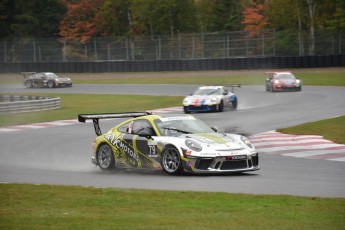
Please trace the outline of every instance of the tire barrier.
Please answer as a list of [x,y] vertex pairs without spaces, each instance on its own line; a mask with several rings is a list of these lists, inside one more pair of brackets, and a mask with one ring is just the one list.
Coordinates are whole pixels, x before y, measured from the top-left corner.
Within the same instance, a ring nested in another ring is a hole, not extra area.
[[18,113],[33,112],[40,111],[57,109],[61,108],[61,101],[60,97],[50,97],[36,96],[14,95],[0,95],[0,114],[7,114]]
[[311,56],[293,56],[269,57],[233,58],[211,59],[168,60],[151,61],[147,60],[129,61],[108,61],[86,62],[44,62],[22,63],[0,63],[0,73],[13,73],[33,71],[34,72],[78,73],[90,73],[113,72],[143,72],[166,71],[186,71],[209,70],[232,70],[255,69],[266,69],[297,68],[311,68],[334,67],[345,67],[345,55],[341,54],[337,55]]

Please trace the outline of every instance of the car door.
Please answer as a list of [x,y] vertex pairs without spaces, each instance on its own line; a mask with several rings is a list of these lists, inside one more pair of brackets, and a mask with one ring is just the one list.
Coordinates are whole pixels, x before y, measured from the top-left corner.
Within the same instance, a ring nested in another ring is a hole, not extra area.
[[[128,134],[124,136],[125,141],[130,145],[134,152],[135,157],[138,162],[137,167],[140,168],[152,168],[157,167],[157,163],[159,162],[156,146],[154,142],[150,136],[156,136],[153,128],[151,124],[148,120],[142,119],[138,119],[140,120],[135,120],[130,123],[128,130]],[[149,130],[151,135],[149,136],[141,135],[145,130]]]
[[44,85],[44,75],[41,73],[37,73],[35,76],[34,81],[35,85],[41,87]]

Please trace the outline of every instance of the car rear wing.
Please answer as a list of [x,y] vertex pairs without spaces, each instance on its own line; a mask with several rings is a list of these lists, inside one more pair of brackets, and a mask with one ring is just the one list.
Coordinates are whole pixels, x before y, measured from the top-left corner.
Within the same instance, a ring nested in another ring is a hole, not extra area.
[[19,72],[21,73],[18,73],[22,75],[24,79],[28,78],[29,76],[36,73],[37,72]]
[[133,117],[133,118],[147,115],[151,115],[151,113],[147,112],[129,112],[127,113],[112,113],[92,114],[79,114],[78,117],[78,121],[81,122],[85,123],[87,119],[88,120],[92,120],[93,122],[94,127],[96,135],[98,136],[102,135],[102,133],[99,124],[99,119],[105,119],[120,118]]
[[225,85],[223,86],[231,88],[231,92],[234,93],[234,88],[236,87],[241,88],[241,85],[240,84],[237,84],[233,85]]

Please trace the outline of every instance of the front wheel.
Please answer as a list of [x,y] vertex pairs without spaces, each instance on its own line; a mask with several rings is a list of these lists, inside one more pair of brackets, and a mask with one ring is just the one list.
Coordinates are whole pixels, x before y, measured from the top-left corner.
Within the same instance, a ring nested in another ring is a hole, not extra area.
[[182,163],[179,151],[174,147],[172,146],[167,146],[163,151],[161,163],[163,169],[167,174],[174,175],[180,174],[182,166]]
[[218,105],[218,112],[223,112],[224,108],[224,104],[222,100],[221,101]]
[[232,102],[232,106],[234,110],[237,109],[238,101],[236,97]]
[[103,144],[100,145],[97,150],[96,157],[98,166],[103,170],[109,170],[114,169],[115,165],[115,161],[114,154],[111,148],[108,144],[103,143]]

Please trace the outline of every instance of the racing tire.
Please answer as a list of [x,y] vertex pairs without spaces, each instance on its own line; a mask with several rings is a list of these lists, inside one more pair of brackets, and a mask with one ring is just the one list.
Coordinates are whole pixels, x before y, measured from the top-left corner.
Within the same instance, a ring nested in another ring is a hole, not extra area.
[[232,106],[235,111],[237,109],[238,101],[236,97],[234,101],[232,101]]
[[273,85],[271,85],[271,92],[275,92],[275,90]]
[[26,87],[28,88],[32,88],[33,86],[33,82],[30,80],[29,80],[25,82]]
[[54,81],[48,81],[47,84],[48,88],[54,88],[55,86],[55,85]]
[[115,160],[113,151],[109,145],[105,143],[102,143],[98,148],[96,154],[97,165],[103,170],[111,170],[115,168]]
[[223,112],[224,108],[224,104],[222,100],[221,101],[218,105],[218,112]]
[[187,113],[191,113],[187,110],[187,106],[184,106],[184,113],[189,114]]
[[168,146],[164,148],[162,152],[161,165],[164,172],[171,175],[177,175],[181,173],[182,166],[182,162],[179,151],[174,147],[172,146]]
[[268,84],[266,84],[266,90],[267,92],[270,91]]

